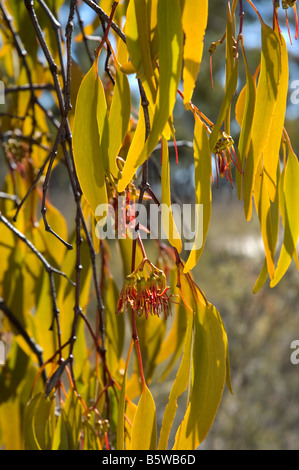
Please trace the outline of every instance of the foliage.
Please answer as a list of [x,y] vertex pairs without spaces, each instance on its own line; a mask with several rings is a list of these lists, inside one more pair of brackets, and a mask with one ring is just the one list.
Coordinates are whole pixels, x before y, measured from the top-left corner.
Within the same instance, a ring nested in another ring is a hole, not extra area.
[[[261,39],[260,61],[254,74],[249,70],[243,38],[243,1],[227,2],[226,27],[223,37],[210,45],[211,80],[213,53],[225,43],[225,87],[216,122],[212,122],[192,101],[203,56],[203,42],[213,2],[190,0],[101,1],[83,0],[95,17],[87,25],[82,22],[82,7],[74,0],[66,2],[0,0],[1,24],[1,75],[5,86],[6,100],[0,128],[1,144],[8,169],[0,201],[0,309],[3,314],[2,337],[7,339],[8,353],[0,374],[0,440],[5,449],[85,450],[116,449],[196,449],[208,434],[218,409],[225,383],[231,392],[228,340],[221,316],[194,281],[191,273],[203,252],[212,210],[213,164],[218,185],[219,177],[236,183],[239,199],[243,200],[245,218],[250,221],[254,208],[258,216],[266,259],[254,287],[256,293],[269,277],[272,288],[282,279],[293,258],[299,269],[296,245],[299,234],[298,210],[299,164],[284,126],[288,85],[288,50],[278,22],[279,1],[273,4],[273,26],[266,25],[252,1],[247,0],[246,7],[255,13],[260,21]],[[194,120],[193,144],[195,196],[196,203],[203,206],[203,225],[198,212],[195,242],[188,254],[183,251],[184,242],[172,212],[172,184],[169,163],[169,147],[173,142],[176,148],[174,107],[180,99]],[[169,228],[168,244],[156,239],[156,260],[150,260],[141,233],[149,229],[140,224],[134,205],[149,202],[159,206],[163,226]],[[49,200],[49,181],[54,169],[62,165],[66,167],[73,196],[75,216],[71,231],[65,218]],[[162,382],[181,358],[165,409],[161,429],[157,429],[156,403],[150,389],[157,374]],[[97,209],[101,206],[116,209],[115,224],[125,219],[124,232],[112,244],[99,235],[107,222],[107,214]],[[161,202],[152,189],[147,175],[152,153],[161,145]],[[176,431],[174,443],[169,442],[179,399],[188,390],[184,416]],[[89,65],[85,68],[74,61],[73,52],[74,42],[82,42]],[[236,151],[231,133],[234,116],[241,129]],[[120,287],[113,271],[111,252],[117,250],[117,274],[122,278]],[[293,9],[297,20],[295,2],[282,2],[283,10]],[[137,88],[139,95],[139,110],[133,107],[133,94]],[[247,80],[238,91],[242,67]],[[278,250],[280,221],[283,229],[282,244]],[[75,18],[81,31],[74,36]],[[89,49],[95,40],[97,45],[93,56]],[[238,33],[236,14],[238,8],[240,13]],[[120,195],[125,203],[119,206]]]

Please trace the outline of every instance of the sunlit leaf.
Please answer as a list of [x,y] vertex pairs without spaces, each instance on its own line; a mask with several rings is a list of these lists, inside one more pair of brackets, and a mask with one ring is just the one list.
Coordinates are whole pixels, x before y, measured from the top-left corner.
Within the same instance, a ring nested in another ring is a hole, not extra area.
[[197,221],[197,229],[194,243],[184,269],[185,273],[194,268],[202,252],[208,230],[211,214],[211,178],[212,168],[209,141],[206,129],[200,118],[195,114],[194,144],[195,178],[196,211]]
[[279,153],[283,132],[283,128],[285,119],[287,99],[289,75],[288,58],[288,53],[286,44],[282,34],[276,33],[280,42],[281,56],[281,69],[279,85],[277,91],[276,104],[269,132],[269,137],[263,150],[263,161],[266,185],[269,195],[271,201],[274,201],[277,189],[277,166],[279,162]]
[[187,450],[195,449],[205,438],[214,420],[221,398],[226,379],[226,362],[227,360],[225,338],[223,334],[223,326],[219,323],[218,313],[214,307],[210,305],[208,306],[202,303],[198,303],[194,318],[193,369],[192,389],[190,393],[190,400],[183,420],[176,434],[173,450]]
[[144,386],[141,396],[139,400],[136,412],[133,423],[132,431],[131,444],[131,450],[155,450],[156,446],[157,438],[156,409],[155,403],[151,393],[147,386]]
[[181,74],[183,43],[183,35],[180,10],[177,0],[174,1],[166,0],[163,3],[159,2],[157,19],[158,23],[159,36],[163,37],[163,41],[160,41],[159,58],[159,85],[155,108],[153,117],[151,121],[151,130],[145,145],[145,123],[141,111],[136,132],[138,136],[132,143],[118,185],[119,192],[123,191],[139,167],[149,156],[157,144],[167,123],[169,118],[173,111],[178,87]]
[[116,157],[118,154],[126,134],[128,130],[131,110],[131,99],[129,83],[126,75],[117,68],[116,71],[116,79],[110,111],[109,118],[109,145],[108,149],[109,159],[109,167],[112,174],[117,177],[119,171],[116,162]]
[[284,183],[284,199],[279,202],[283,206],[284,220],[284,228],[285,230],[283,243],[273,279],[270,284],[272,288],[278,283],[285,273],[288,268],[297,248],[297,245],[299,233],[299,223],[298,214],[299,209],[298,205],[299,201],[299,165],[297,157],[290,148],[285,170]]
[[170,182],[169,163],[169,159],[168,144],[166,139],[162,136],[162,160],[161,183],[161,215],[163,227],[169,241],[171,245],[175,247],[180,254],[182,248],[182,244],[180,236],[174,220],[171,205]]
[[97,116],[97,108],[98,98],[102,96],[101,87],[97,71],[97,62],[96,60],[82,81],[77,98],[73,131],[73,144],[75,164],[78,176],[83,193],[94,215],[98,204],[107,204],[107,195],[104,170],[105,165],[101,155],[99,131]]
[[254,180],[259,160],[270,136],[271,126],[275,110],[280,85],[281,67],[281,44],[278,35],[268,26],[261,21],[262,39],[262,43],[261,66],[256,95],[256,104],[253,118],[251,139],[245,165],[243,181],[243,192],[245,216],[249,221],[252,211],[252,193],[254,185]]
[[181,363],[171,390],[167,406],[166,406],[163,418],[158,447],[159,450],[166,450],[170,433],[177,409],[177,401],[179,397],[186,389],[189,383],[190,369],[192,358],[192,338],[193,320],[193,316],[188,316],[188,323],[184,345],[184,349]]
[[203,51],[203,41],[207,24],[208,14],[208,0],[204,0],[200,2],[196,0],[186,0],[183,2],[182,13],[182,21],[183,29],[185,34],[184,51],[183,86],[184,102],[187,107],[191,100],[196,80],[199,72]]

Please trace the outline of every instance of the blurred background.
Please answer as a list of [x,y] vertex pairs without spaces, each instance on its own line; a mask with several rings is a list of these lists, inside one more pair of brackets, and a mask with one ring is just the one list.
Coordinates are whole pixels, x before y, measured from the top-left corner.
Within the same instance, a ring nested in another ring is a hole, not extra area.
[[[213,184],[212,218],[204,252],[194,272],[194,278],[207,297],[218,309],[222,317],[228,334],[233,395],[226,388],[212,429],[200,449],[284,449],[299,449],[299,365],[293,365],[290,360],[292,340],[299,339],[299,304],[298,271],[293,263],[281,282],[272,290],[267,282],[258,294],[253,294],[252,290],[263,263],[263,250],[258,221],[254,216],[250,222],[245,221],[242,203],[238,199],[235,189],[223,178],[217,187]],[[209,0],[209,21],[202,64],[193,98],[194,104],[215,123],[224,94],[225,44],[219,46],[213,56],[214,90],[211,86],[208,49],[211,43],[221,39],[225,31],[226,17],[226,2],[222,0]],[[193,160],[192,150],[186,146],[178,146],[179,165],[175,164],[175,152],[170,149],[171,176],[173,183],[173,197],[182,203],[194,201]],[[59,163],[51,176],[50,199],[63,213],[71,229],[74,222],[73,198],[65,168]],[[260,24],[247,2],[243,1],[244,11],[244,44],[251,72],[255,73],[260,57]],[[290,62],[290,83],[299,79],[299,41],[295,41],[295,23],[293,9],[288,9],[288,15],[293,44],[289,41],[284,11],[280,9],[279,19],[281,28],[288,46]],[[193,137],[193,115],[185,111],[179,99],[175,109],[174,121],[177,141],[191,142]],[[299,104],[292,104],[289,89],[286,125],[295,153],[299,156]],[[158,418],[160,422],[174,376],[172,375],[163,385],[152,383],[152,392],[160,404]],[[151,158],[150,171],[150,182],[158,196],[160,190],[157,172],[160,162],[160,152],[155,152]],[[74,43],[74,56],[85,74],[90,64],[83,43]],[[272,1],[254,1],[266,24],[272,25]],[[95,17],[93,12],[82,4],[82,18],[86,24]],[[0,185],[4,181],[6,170],[3,155],[0,155]],[[245,71],[241,60],[240,77],[238,91],[245,85]],[[232,136],[237,146],[239,130],[237,123],[232,122]],[[61,8],[61,23],[65,24],[68,12],[67,8]],[[137,108],[138,98],[137,92],[132,104]],[[180,402],[182,406],[186,397],[182,396]],[[90,43],[91,52],[95,46]],[[183,417],[178,414],[177,421]],[[48,98],[45,93],[45,104]]]

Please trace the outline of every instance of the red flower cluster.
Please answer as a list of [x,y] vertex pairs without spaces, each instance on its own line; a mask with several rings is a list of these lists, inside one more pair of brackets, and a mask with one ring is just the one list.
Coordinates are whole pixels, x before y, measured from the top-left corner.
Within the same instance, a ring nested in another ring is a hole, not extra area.
[[166,319],[171,311],[170,302],[171,297],[167,292],[169,288],[166,284],[166,277],[164,272],[155,267],[146,257],[134,272],[127,276],[125,280],[118,300],[116,313],[119,314],[128,311],[133,311],[140,317],[144,312],[146,319],[151,315],[155,315],[160,316],[162,312]]

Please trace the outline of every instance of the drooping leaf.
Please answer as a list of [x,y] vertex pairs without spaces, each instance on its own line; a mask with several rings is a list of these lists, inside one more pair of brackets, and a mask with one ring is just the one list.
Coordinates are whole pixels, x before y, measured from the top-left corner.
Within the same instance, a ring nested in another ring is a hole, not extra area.
[[219,137],[219,133],[222,125],[225,119],[227,112],[230,107],[232,98],[235,92],[237,87],[238,73],[238,62],[236,62],[230,78],[226,88],[225,94],[219,114],[216,122],[213,128],[209,138],[211,152],[213,150],[217,141]]
[[138,404],[132,427],[131,446],[131,450],[156,450],[157,435],[156,408],[154,400],[150,391],[146,385],[145,385],[142,391]]
[[125,370],[121,387],[121,390],[119,400],[118,411],[117,432],[117,441],[116,446],[117,450],[124,450],[124,443],[125,439],[124,435],[125,427],[125,420],[124,416],[125,412],[126,394],[126,379],[127,371]]
[[297,157],[290,148],[286,165],[284,179],[284,198],[280,200],[280,204],[283,208],[282,211],[284,215],[284,238],[282,247],[273,278],[270,284],[272,288],[278,283],[285,273],[288,268],[297,248],[297,245],[299,233],[299,220],[298,216],[299,206],[299,165]]
[[288,58],[288,53],[286,44],[282,34],[276,32],[279,41],[281,53],[281,67],[278,90],[277,89],[276,103],[267,141],[263,150],[263,161],[265,177],[265,182],[269,195],[271,201],[274,201],[276,195],[278,183],[277,178],[277,166],[279,163],[279,154],[283,133],[283,128],[285,119],[287,99],[289,75]]
[[[150,120],[151,130],[148,138],[145,144],[145,123],[141,111],[136,131],[138,138],[133,139],[118,185],[118,191],[122,192],[128,184],[140,165],[148,158],[156,146],[171,115],[175,104],[177,91],[181,75],[183,42],[183,36],[180,9],[177,1],[165,0],[162,2],[158,2],[157,17],[159,36],[163,37],[163,41],[160,41],[159,58],[159,86],[152,119]],[[153,103],[148,96],[149,101]]]
[[184,103],[186,107],[191,100],[196,80],[199,72],[203,51],[203,43],[208,17],[208,0],[204,0],[200,2],[196,0],[184,0],[182,8],[182,20],[183,30],[185,34],[184,51],[183,85]]
[[193,320],[193,316],[189,314],[183,354],[182,360],[170,393],[168,402],[164,412],[158,447],[159,450],[166,450],[167,448],[169,436],[175,416],[178,405],[176,404],[179,397],[186,389],[189,383],[190,369],[192,358],[192,340]]
[[184,269],[185,274],[186,273],[194,268],[202,252],[205,242],[208,230],[211,214],[211,176],[212,168],[209,141],[205,127],[200,118],[195,114],[194,144],[195,178],[196,211],[197,221],[197,226],[195,240]]
[[277,102],[278,92],[280,86],[281,66],[281,45],[279,37],[271,28],[261,21],[262,41],[261,66],[256,95],[256,104],[253,118],[251,139],[245,165],[243,183],[243,194],[245,215],[247,220],[251,219],[252,207],[252,193],[254,186],[254,181],[259,160],[270,136],[271,127]]
[[[243,171],[244,164],[251,136],[252,126],[252,122],[254,113],[256,96],[256,82],[255,77],[252,77],[248,65],[243,45],[242,46],[243,55],[246,71],[246,84],[239,96],[236,106],[235,112],[237,121],[241,129],[238,145],[238,157],[241,170]],[[240,172],[236,172],[236,182],[239,200],[241,199],[242,193],[242,175]]]
[[181,238],[175,223],[171,207],[170,181],[169,166],[169,159],[168,144],[166,138],[162,137],[162,160],[161,183],[161,213],[162,223],[164,230],[171,245],[175,247],[179,254],[182,249],[182,245]]
[[183,420],[176,434],[173,450],[194,450],[205,438],[214,420],[221,398],[226,379],[227,360],[226,341],[224,334],[223,326],[219,321],[219,315],[214,306],[198,302],[196,311],[194,313],[194,331],[192,388],[190,392],[190,400]]
[[152,101],[154,101],[156,96],[156,91],[154,81],[154,72],[152,62],[150,44],[150,19],[148,16],[149,11],[148,6],[151,2],[148,0],[131,0],[129,3],[126,16],[126,34],[128,50],[132,63],[139,77],[144,75],[150,91]]
[[126,134],[128,130],[131,110],[131,97],[129,84],[127,76],[116,67],[116,77],[109,117],[109,145],[108,149],[109,161],[109,168],[114,177],[117,177],[119,171],[116,163],[116,159]]
[[85,197],[94,215],[98,204],[107,204],[107,195],[104,170],[105,164],[101,155],[99,131],[97,116],[97,109],[99,98],[102,96],[97,69],[97,59],[83,79],[78,93],[74,118],[73,137],[73,146],[76,169],[81,187]]

